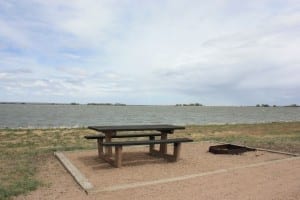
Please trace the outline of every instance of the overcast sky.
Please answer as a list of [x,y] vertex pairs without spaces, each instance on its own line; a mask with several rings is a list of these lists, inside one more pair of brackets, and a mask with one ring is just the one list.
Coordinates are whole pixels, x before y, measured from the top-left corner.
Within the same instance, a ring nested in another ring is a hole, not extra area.
[[261,103],[284,105],[300,102],[300,0],[212,0],[202,1],[172,0],[168,1],[160,0],[118,0],[114,1],[86,0],[0,0],[0,101],[59,102],[76,102],[80,103],[97,102],[119,102],[129,104],[169,104],[198,102],[207,105],[254,105]]

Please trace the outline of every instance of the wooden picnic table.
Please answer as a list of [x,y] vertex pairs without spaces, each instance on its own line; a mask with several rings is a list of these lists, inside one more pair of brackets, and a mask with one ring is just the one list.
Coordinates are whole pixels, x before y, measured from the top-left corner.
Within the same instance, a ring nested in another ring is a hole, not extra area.
[[[173,134],[174,130],[181,129],[185,129],[185,126],[179,126],[163,124],[157,125],[137,125],[115,126],[89,126],[88,128],[102,133],[104,134],[92,135],[88,135],[84,137],[87,139],[97,139],[98,147],[98,157],[116,167],[122,167],[122,150],[123,146],[144,145],[149,145],[149,155],[154,156],[161,157],[171,162],[175,162],[179,159],[180,155],[181,143],[186,142],[191,142],[194,140],[187,138],[182,138],[168,139],[168,134]],[[133,137],[149,137],[149,140],[142,140],[134,141],[130,140],[126,141],[112,141],[112,138],[131,138]],[[173,154],[167,154],[167,144],[173,144]],[[123,131],[134,131],[134,133],[116,134]],[[112,151],[112,147],[116,148],[115,149],[115,153],[113,157]],[[155,149],[155,144],[160,145],[158,150]],[[152,131],[147,133],[146,135],[144,131]],[[156,136],[161,138],[159,139],[155,139]]]
[[[158,125],[128,125],[108,126],[89,126],[88,128],[102,133],[105,134],[105,142],[111,142],[113,136],[117,135],[117,132],[126,131],[159,131],[161,134],[161,140],[165,140],[168,138],[168,134],[173,134],[174,130],[181,129],[185,129],[185,127],[183,126],[169,125],[164,124],[160,124]],[[160,147],[160,152],[162,153],[166,153],[167,151],[167,144],[161,144]],[[106,152],[105,151],[106,155],[111,156],[112,154],[112,149],[111,147],[107,147],[105,148]]]

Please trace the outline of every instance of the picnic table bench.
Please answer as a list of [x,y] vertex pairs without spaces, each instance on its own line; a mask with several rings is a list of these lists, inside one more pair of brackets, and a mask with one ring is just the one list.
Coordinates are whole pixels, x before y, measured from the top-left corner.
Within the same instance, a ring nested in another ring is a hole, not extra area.
[[[123,146],[144,145],[149,145],[149,151],[150,155],[155,156],[162,157],[169,161],[173,161],[174,162],[178,160],[180,155],[181,143],[184,142],[192,142],[193,140],[186,138],[167,139],[168,134],[173,134],[175,129],[182,129],[186,128],[182,126],[166,125],[133,125],[129,126],[90,126],[87,128],[98,131],[104,133],[102,134],[85,136],[86,139],[97,139],[98,149],[98,156],[107,162],[116,167],[122,167],[122,152]],[[112,138],[131,138],[134,137],[149,137],[149,140],[135,141],[112,141]],[[174,146],[174,150],[172,155],[167,154],[167,144],[171,144],[171,142]],[[132,134],[123,134],[121,135],[117,134],[117,131],[136,131]],[[160,150],[155,150],[155,144],[160,144]],[[137,131],[156,131],[151,133],[137,132]],[[112,147],[115,147],[115,153],[113,157],[112,151]],[[160,136],[160,139],[155,139],[156,136]]]

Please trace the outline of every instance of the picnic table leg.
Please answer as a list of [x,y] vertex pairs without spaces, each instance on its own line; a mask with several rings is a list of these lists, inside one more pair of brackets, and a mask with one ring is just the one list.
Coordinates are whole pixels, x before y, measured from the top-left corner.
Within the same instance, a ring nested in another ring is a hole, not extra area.
[[[151,154],[154,150],[154,144],[150,144],[149,147],[149,153]],[[151,140],[155,140],[155,136],[149,136],[150,141]]]
[[[105,142],[111,142],[112,138],[112,136],[116,134],[115,132],[111,131],[109,132],[105,132]],[[105,152],[106,156],[111,157],[112,155],[112,148],[113,147],[109,146],[105,148]]]
[[178,161],[180,156],[181,148],[181,143],[180,142],[178,143],[174,143],[174,150],[173,154],[174,158],[174,161]]
[[98,140],[97,138],[98,148],[98,156],[99,158],[103,157],[103,144],[102,146],[103,142],[103,138],[99,138]]
[[[167,154],[167,144],[160,144],[160,153],[163,154]],[[161,132],[161,140],[166,140],[167,138],[168,133],[166,132]]]
[[122,166],[122,146],[115,146],[115,167],[119,168],[120,167]]

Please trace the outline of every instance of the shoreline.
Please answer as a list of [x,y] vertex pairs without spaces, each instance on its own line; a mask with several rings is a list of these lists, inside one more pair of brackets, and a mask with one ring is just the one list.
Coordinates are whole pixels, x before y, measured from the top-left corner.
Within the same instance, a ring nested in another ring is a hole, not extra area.
[[[300,119],[299,121],[281,121],[263,122],[243,123],[236,122],[230,123],[216,123],[196,124],[173,124],[172,122],[172,125],[177,125],[189,127],[187,126],[222,126],[226,125],[230,126],[239,125],[254,125],[269,124],[292,123],[300,123]],[[78,125],[70,126],[66,126],[62,125],[62,126],[38,126],[18,127],[0,127],[0,130],[32,130],[36,129],[40,130],[57,129],[86,129],[89,127],[87,126],[82,126]],[[127,125],[139,125],[142,123],[137,123],[135,124],[124,124]],[[111,124],[105,124],[102,126],[109,126],[113,124]],[[123,124],[116,124],[119,125],[125,125]],[[150,124],[154,124],[155,123],[148,123]],[[155,124],[160,124],[159,122]],[[166,123],[161,123],[161,124],[165,124]]]

